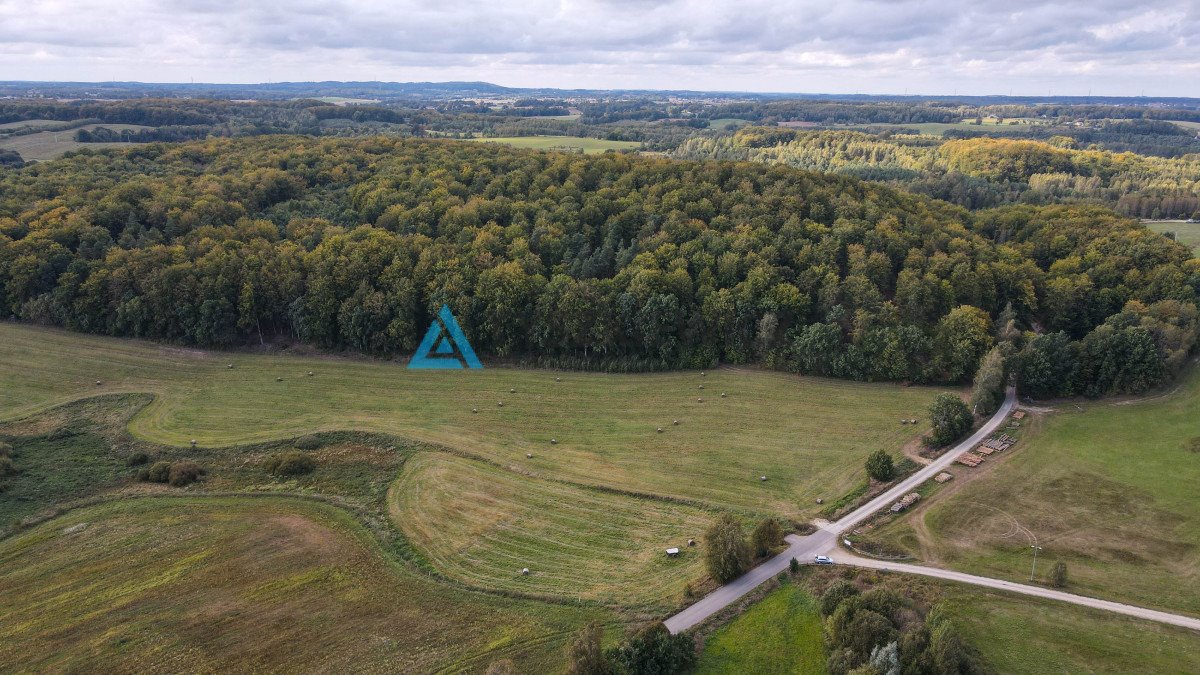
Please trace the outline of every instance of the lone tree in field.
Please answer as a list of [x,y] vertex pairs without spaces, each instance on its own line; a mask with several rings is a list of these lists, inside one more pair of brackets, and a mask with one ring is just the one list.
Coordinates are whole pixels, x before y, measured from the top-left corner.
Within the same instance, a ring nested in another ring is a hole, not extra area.
[[778,520],[771,517],[762,520],[753,531],[751,537],[755,556],[760,557],[766,556],[776,547],[783,543],[783,530]]
[[603,632],[602,628],[598,623],[592,622],[582,629],[571,644],[568,650],[568,661],[567,674],[572,675],[609,675],[615,671],[603,651],[601,643]]
[[1052,567],[1050,575],[1050,582],[1053,587],[1058,588],[1062,588],[1066,586],[1068,581],[1067,565],[1062,561],[1057,561]]
[[893,460],[890,454],[880,448],[867,457],[865,467],[869,476],[873,479],[882,482],[890,481],[895,475],[895,468]]
[[946,446],[962,437],[971,427],[973,423],[973,416],[969,408],[958,396],[948,393],[938,394],[930,409],[930,413],[932,425],[931,444],[935,447]]
[[731,514],[721,514],[708,530],[705,536],[706,547],[705,554],[706,564],[710,575],[720,583],[725,583],[740,576],[749,567],[751,560],[751,550],[739,522]]

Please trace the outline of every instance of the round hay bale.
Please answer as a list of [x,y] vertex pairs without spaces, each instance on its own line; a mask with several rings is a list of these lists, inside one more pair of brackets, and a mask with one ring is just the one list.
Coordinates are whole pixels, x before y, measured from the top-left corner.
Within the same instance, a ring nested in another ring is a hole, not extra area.
[[721,398],[726,398],[727,394],[724,392],[723,392],[720,394]]
[[699,374],[703,377],[707,376],[705,375],[707,374],[703,371]]
[[510,393],[514,393],[516,392],[515,388],[510,388]]
[[498,401],[497,403],[498,407],[503,407],[504,404],[503,401]]
[[530,571],[529,568],[524,568],[520,571],[522,576],[526,576],[530,575]]
[[816,504],[820,505],[823,504],[823,498],[817,498],[816,500]]
[[697,398],[697,402],[700,403],[702,403],[703,402],[703,398]]
[[662,427],[658,427],[657,429],[657,433],[663,433],[663,431]]
[[704,389],[704,385],[702,384],[698,386],[698,389]]
[[526,453],[527,460],[528,459],[532,459],[533,455],[532,453]]
[[557,440],[553,438],[551,440],[550,438],[550,443],[553,445],[557,444]]
[[556,377],[555,380],[557,382],[561,382],[561,378],[560,377]]
[[478,413],[478,409],[476,408],[472,408],[472,413]]
[[691,547],[695,546],[695,540],[693,539],[688,539],[687,544],[690,548]]
[[276,380],[278,382],[282,382],[283,380],[283,378],[281,377],[277,377]]
[[100,386],[102,383],[102,381],[100,380],[96,380],[95,383],[96,386]]
[[308,371],[307,374],[308,377],[312,377],[314,376],[314,372],[312,371]]
[[679,421],[676,419],[677,420],[673,420],[672,424],[675,426],[679,425]]
[[193,447],[191,448],[195,448],[197,444],[197,440],[195,439],[191,439],[190,444]]
[[767,480],[767,476],[765,475],[761,475],[760,477],[760,481],[765,481]]
[[234,368],[234,364],[232,363],[227,364],[227,366],[228,369],[232,369]]

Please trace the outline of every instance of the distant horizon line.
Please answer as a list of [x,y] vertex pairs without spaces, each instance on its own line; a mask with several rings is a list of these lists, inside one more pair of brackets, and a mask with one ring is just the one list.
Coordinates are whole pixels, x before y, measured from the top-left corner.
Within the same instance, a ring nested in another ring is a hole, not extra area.
[[231,88],[242,87],[270,87],[311,85],[378,86],[417,86],[464,87],[479,86],[511,92],[534,91],[550,91],[574,93],[591,92],[732,95],[776,97],[843,97],[847,98],[944,99],[1010,99],[1043,100],[1075,99],[1086,100],[1131,100],[1200,102],[1200,97],[1147,95],[1073,94],[1055,94],[1051,91],[1046,94],[998,93],[937,93],[825,92],[732,90],[722,89],[671,89],[636,87],[597,87],[509,86],[483,80],[419,80],[406,81],[384,80],[275,80],[259,82],[192,82],[125,80],[0,80],[0,87],[47,85],[70,86],[131,86],[196,88],[207,87]]

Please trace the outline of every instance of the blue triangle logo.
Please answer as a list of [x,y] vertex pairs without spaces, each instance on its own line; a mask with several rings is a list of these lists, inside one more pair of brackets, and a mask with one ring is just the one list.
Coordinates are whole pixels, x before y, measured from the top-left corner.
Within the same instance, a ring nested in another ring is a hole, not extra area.
[[443,305],[431,324],[416,352],[406,366],[411,369],[460,369],[464,368],[478,369],[483,367],[457,321],[447,305]]

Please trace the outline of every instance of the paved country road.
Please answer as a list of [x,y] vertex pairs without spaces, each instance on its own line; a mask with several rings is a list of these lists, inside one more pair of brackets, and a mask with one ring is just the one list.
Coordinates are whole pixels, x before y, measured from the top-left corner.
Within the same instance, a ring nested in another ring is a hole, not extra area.
[[692,628],[736,601],[772,577],[787,569],[792,557],[803,563],[811,563],[815,555],[831,555],[840,564],[922,575],[1066,602],[1194,629],[1200,631],[1200,619],[1067,593],[1060,591],[930,567],[881,561],[847,555],[839,550],[837,539],[840,533],[851,529],[950,465],[959,454],[975,446],[993,433],[1004,421],[1017,404],[1015,388],[1010,387],[1001,408],[975,433],[914,474],[834,523],[819,522],[817,532],[808,536],[791,535],[787,537],[788,549],[718,589],[664,622],[670,632],[676,634]]
[[744,575],[717,589],[704,598],[663,622],[672,633],[679,633],[692,627],[744,596],[763,582],[787,568],[792,557],[803,563],[811,562],[814,555],[827,553],[836,547],[837,534],[852,528],[880,509],[890,504],[946,467],[963,451],[972,448],[1001,425],[1015,406],[1016,396],[1014,388],[1009,388],[1001,408],[973,435],[912,475],[834,523],[819,523],[817,532],[807,536],[791,535],[787,537],[788,549],[749,571]]
[[842,554],[837,562],[868,568],[916,574],[1055,600],[1183,627],[1200,631],[1200,618],[1174,614],[1115,602],[1077,595],[1047,588],[973,575],[937,568],[876,560]]

